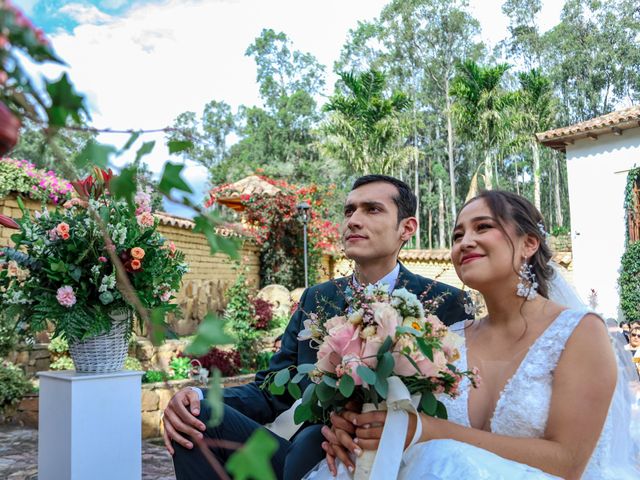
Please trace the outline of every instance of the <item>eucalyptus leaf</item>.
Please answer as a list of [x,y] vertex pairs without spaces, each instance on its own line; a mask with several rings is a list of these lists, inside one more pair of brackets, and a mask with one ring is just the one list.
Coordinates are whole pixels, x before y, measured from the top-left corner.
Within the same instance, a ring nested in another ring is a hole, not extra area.
[[275,385],[279,387],[285,385],[290,379],[290,372],[288,368],[286,368],[277,372],[275,376],[274,381]]
[[340,378],[339,385],[339,390],[342,395],[346,398],[350,398],[354,391],[355,387],[355,382],[351,376],[345,374]]
[[295,383],[290,382],[287,386],[287,389],[289,393],[293,398],[297,400],[301,397],[301,390],[299,386]]
[[370,385],[375,385],[377,378],[375,372],[366,366],[361,365],[356,368],[356,373],[361,377],[363,381]]
[[420,401],[420,405],[423,411],[428,415],[433,416],[436,412],[437,406],[437,402],[436,398],[432,392],[424,392]]

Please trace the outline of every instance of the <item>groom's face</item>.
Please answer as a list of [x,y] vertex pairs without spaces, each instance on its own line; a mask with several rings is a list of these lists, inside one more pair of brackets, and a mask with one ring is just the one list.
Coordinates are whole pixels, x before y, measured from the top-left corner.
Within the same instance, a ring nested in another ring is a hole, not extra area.
[[398,209],[393,198],[399,194],[394,185],[384,182],[373,182],[359,187],[349,193],[344,206],[344,217],[341,229],[341,236],[346,256],[362,266],[368,262],[396,256],[403,243],[413,234],[406,229],[407,218],[398,222]]

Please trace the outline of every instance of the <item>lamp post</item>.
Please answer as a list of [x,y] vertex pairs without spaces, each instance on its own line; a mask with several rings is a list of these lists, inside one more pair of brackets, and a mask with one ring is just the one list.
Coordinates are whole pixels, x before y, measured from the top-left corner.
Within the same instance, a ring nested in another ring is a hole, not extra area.
[[304,259],[304,268],[305,284],[305,288],[308,288],[308,258],[307,235],[307,225],[309,218],[308,212],[311,206],[306,202],[302,202],[297,205],[298,214],[300,214],[303,224],[303,237]]

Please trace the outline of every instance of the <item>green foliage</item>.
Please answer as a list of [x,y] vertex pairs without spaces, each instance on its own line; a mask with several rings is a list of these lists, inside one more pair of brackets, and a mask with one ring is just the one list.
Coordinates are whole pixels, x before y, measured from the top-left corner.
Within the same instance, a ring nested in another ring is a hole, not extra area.
[[162,382],[170,380],[170,376],[166,372],[159,370],[149,370],[145,372],[142,378],[142,383],[153,383]]
[[141,371],[143,370],[141,362],[136,358],[135,357],[127,356],[123,368],[124,370],[135,371]]
[[35,167],[35,165],[25,160],[15,160],[3,157],[0,161],[0,198],[5,197],[12,192],[23,194],[37,200],[60,202],[61,203],[70,198],[72,189],[71,184],[57,176],[53,171],[44,171]]
[[50,370],[58,370],[62,371],[67,370],[74,370],[75,368],[74,364],[71,358],[65,355],[60,357],[49,365]]
[[402,121],[402,113],[408,109],[411,103],[408,97],[400,91],[394,91],[387,99],[385,96],[386,78],[383,73],[373,69],[360,74],[341,72],[340,77],[347,90],[348,94],[336,93],[323,108],[331,115],[322,128],[326,138],[324,145],[329,158],[339,158],[348,173],[360,175],[370,173],[390,174],[403,166],[415,152],[411,147],[406,146],[408,130]]
[[169,367],[172,372],[171,378],[176,380],[189,378],[191,370],[191,359],[187,357],[175,357],[170,361]]
[[621,259],[621,268],[619,280],[620,292],[620,306],[626,322],[640,321],[640,242],[636,242],[628,244],[626,250]]
[[246,276],[241,272],[238,276],[235,282],[226,293],[228,301],[224,314],[224,317],[228,324],[230,330],[236,338],[235,349],[240,352],[241,358],[241,366],[244,371],[255,371],[256,367],[256,357],[258,353],[259,340],[261,332],[253,328],[254,314],[253,305],[250,299],[249,289],[247,283]]
[[62,337],[58,336],[53,338],[52,338],[48,346],[48,350],[53,353],[62,354],[69,352],[69,346],[67,340]]
[[4,361],[0,363],[0,413],[7,407],[18,403],[22,397],[31,392],[33,388],[31,384],[25,377],[21,369],[9,362]]
[[225,466],[229,472],[233,475],[235,480],[246,480],[250,479],[259,480],[275,480],[276,478],[272,468],[270,460],[273,455],[278,449],[278,442],[263,428],[258,428],[241,448],[232,454]]

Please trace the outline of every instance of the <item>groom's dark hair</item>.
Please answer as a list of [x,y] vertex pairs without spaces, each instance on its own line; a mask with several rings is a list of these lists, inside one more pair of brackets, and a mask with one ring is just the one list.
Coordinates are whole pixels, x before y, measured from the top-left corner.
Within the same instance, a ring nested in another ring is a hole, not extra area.
[[372,174],[360,177],[356,179],[351,189],[352,191],[364,185],[376,182],[384,182],[395,186],[398,192],[393,198],[398,210],[397,216],[398,222],[406,218],[416,216],[417,200],[414,194],[406,183],[396,178],[390,176],[377,174]]

